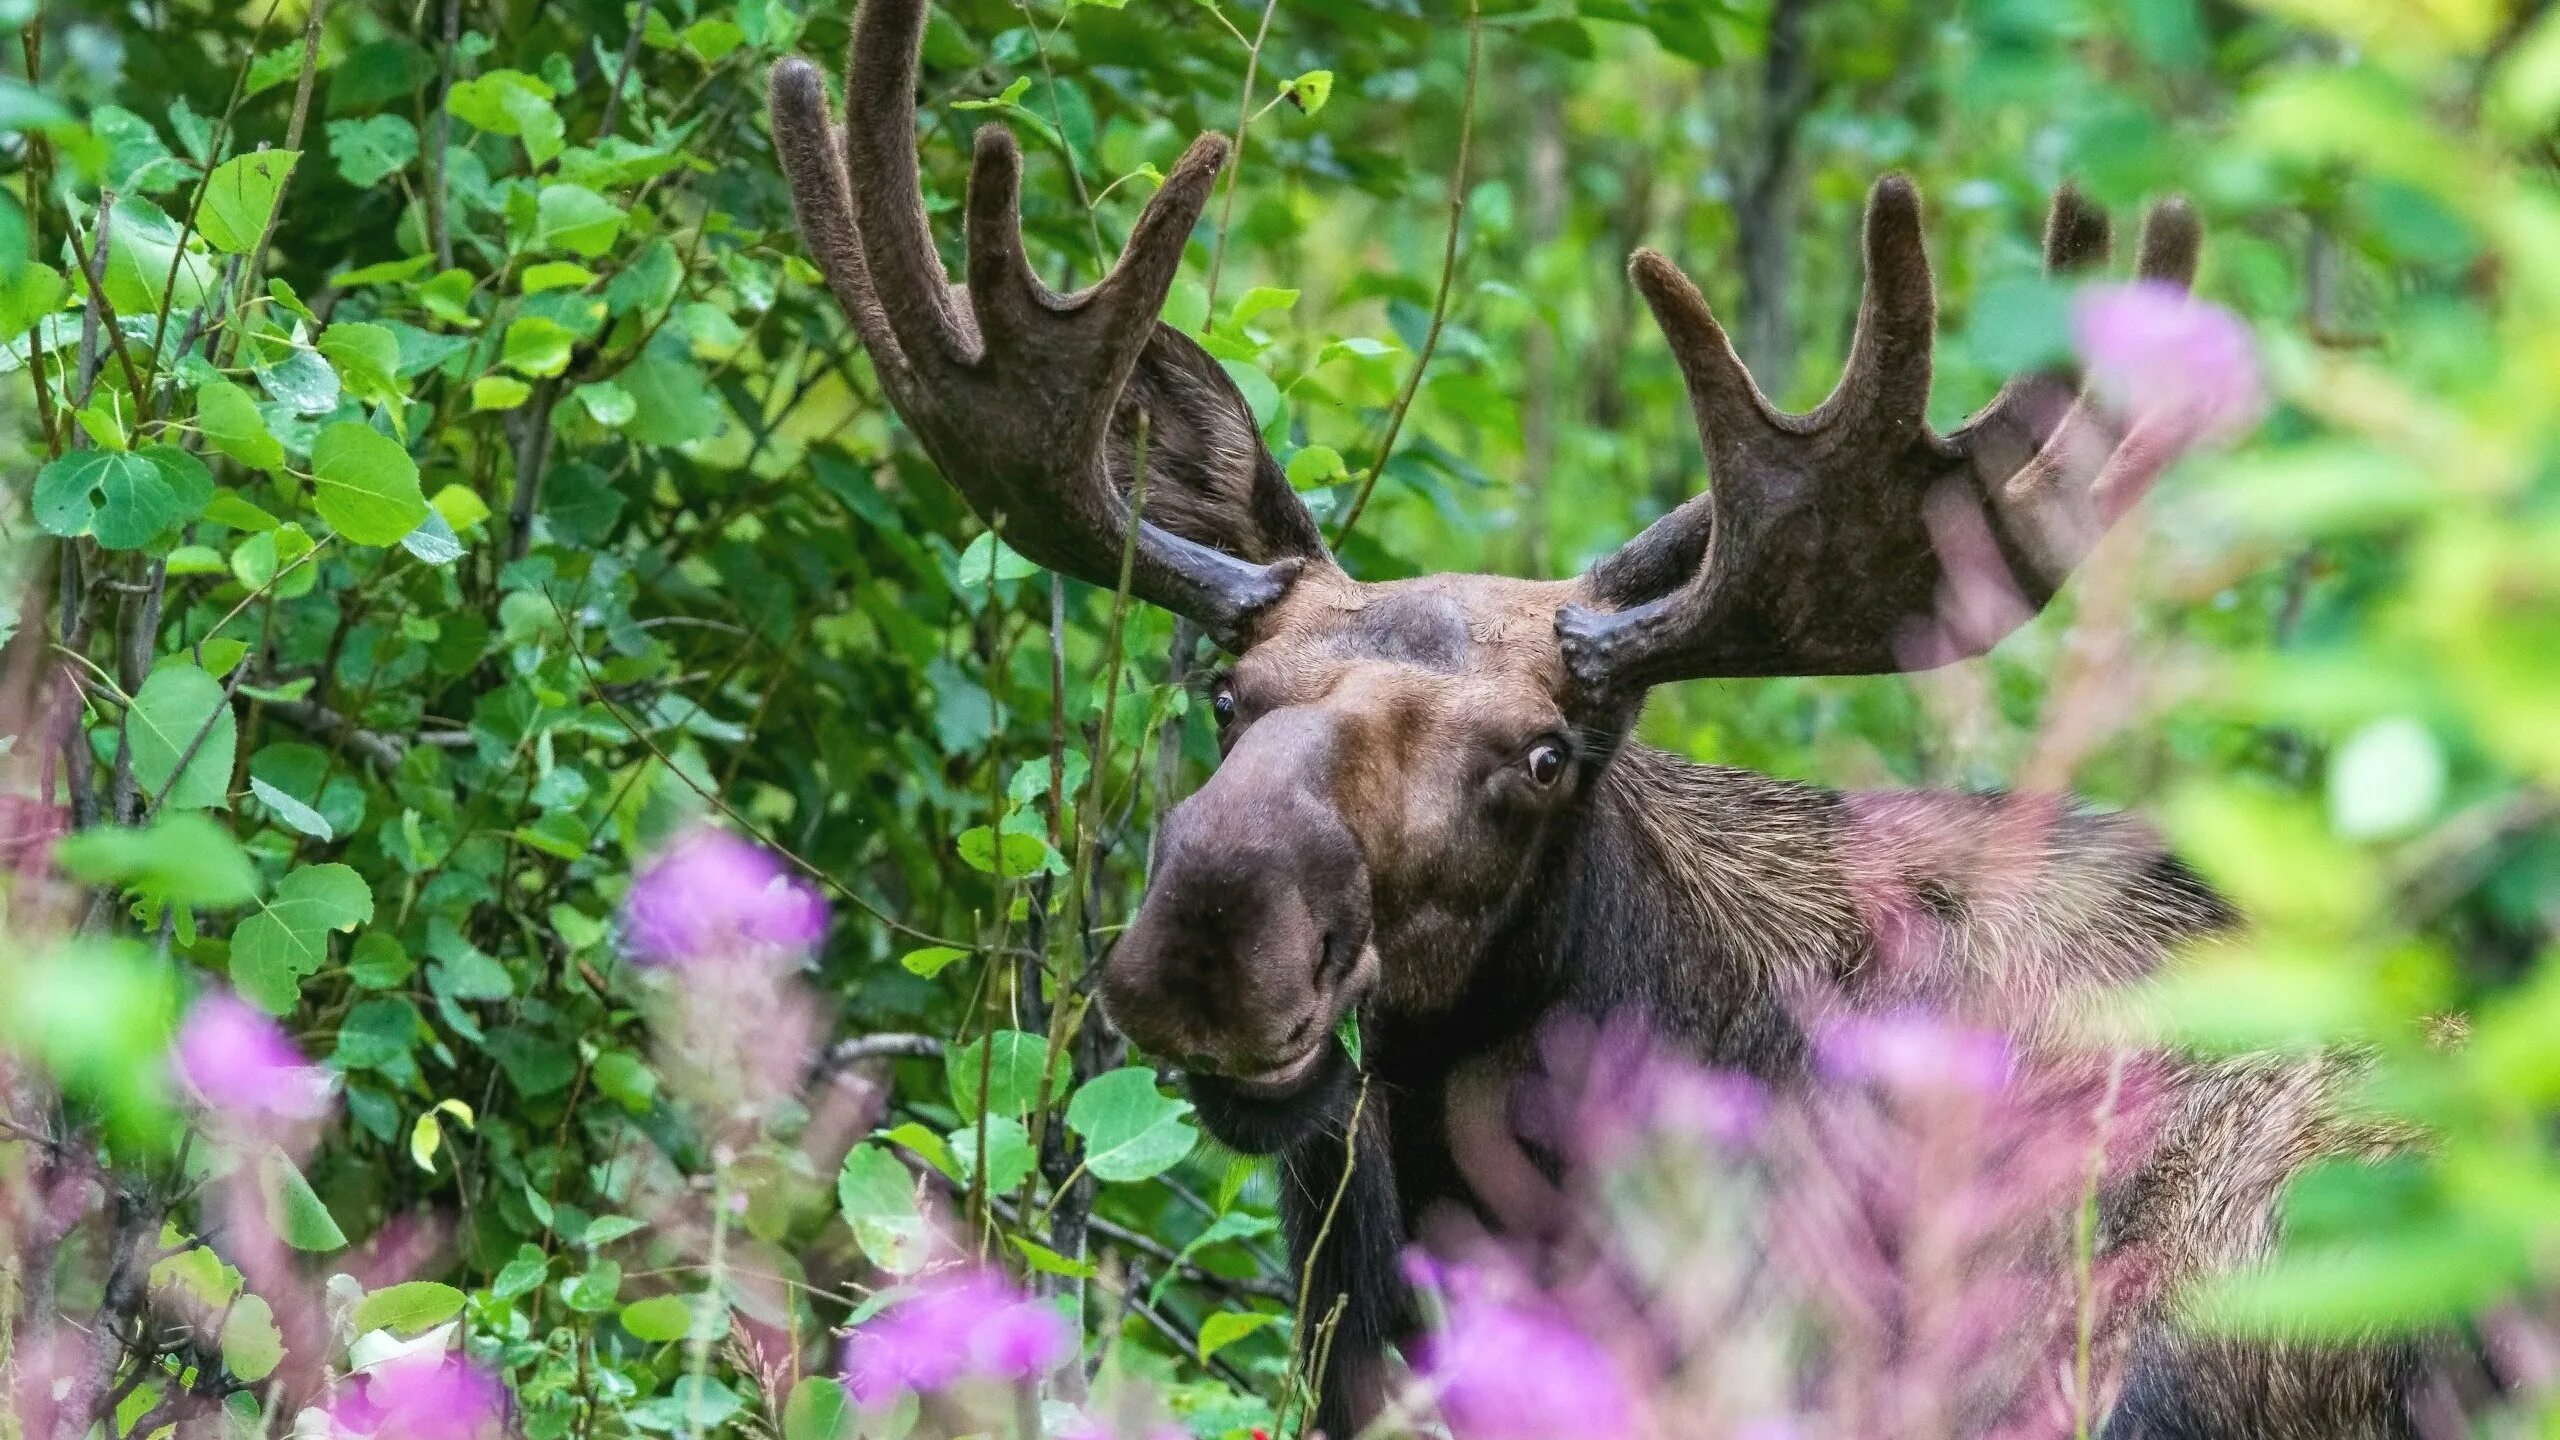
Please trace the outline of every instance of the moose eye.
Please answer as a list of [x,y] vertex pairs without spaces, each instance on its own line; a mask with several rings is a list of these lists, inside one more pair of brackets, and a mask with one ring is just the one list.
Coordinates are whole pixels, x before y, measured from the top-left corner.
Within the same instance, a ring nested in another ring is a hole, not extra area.
[[1236,709],[1236,699],[1231,686],[1221,684],[1212,692],[1211,707],[1216,724],[1222,729],[1233,721]]
[[1541,786],[1553,785],[1563,772],[1566,757],[1562,746],[1552,741],[1541,741],[1530,749],[1526,760],[1528,772],[1533,782]]

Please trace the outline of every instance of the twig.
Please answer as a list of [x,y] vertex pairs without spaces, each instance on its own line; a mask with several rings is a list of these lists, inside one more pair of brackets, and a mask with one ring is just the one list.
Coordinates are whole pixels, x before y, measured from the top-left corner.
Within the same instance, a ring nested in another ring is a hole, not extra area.
[[640,0],[634,5],[631,30],[626,38],[607,103],[600,117],[596,137],[599,142],[615,133],[625,92],[636,65],[646,32],[646,22],[651,13],[650,0]]
[[1308,1300],[1313,1288],[1315,1269],[1356,1169],[1359,1150],[1359,1131],[1369,1090],[1368,1076],[1365,1070],[1343,1135],[1344,1165],[1332,1195],[1308,1250],[1301,1272],[1292,1319],[1293,1352],[1282,1395],[1282,1420],[1293,1405],[1298,1384],[1297,1373],[1300,1358],[1314,1360],[1314,1349],[1304,1331]]
[[[407,743],[398,737],[364,728],[355,720],[320,703],[308,701],[268,701],[265,707],[266,713],[295,728],[343,743],[385,771],[396,770],[407,754]],[[436,743],[431,739],[422,743]]]
[[1397,438],[1419,390],[1444,328],[1458,253],[1467,194],[1466,179],[1481,59],[1481,26],[1478,0],[1470,0],[1468,28],[1469,46],[1457,153],[1449,184],[1449,217],[1444,243],[1441,270],[1430,323],[1411,374],[1396,399],[1372,463],[1332,539],[1337,551],[1359,521],[1389,460]]
[[439,269],[453,269],[454,257],[447,212],[447,155],[450,119],[446,104],[454,81],[454,63],[459,41],[461,0],[444,0],[442,8],[439,82],[428,119],[425,141],[428,185],[426,199],[427,227]]
[[1248,133],[1253,114],[1252,101],[1260,54],[1279,0],[1265,0],[1262,16],[1249,47],[1231,159],[1228,165],[1210,268],[1205,287],[1208,308],[1213,311],[1231,225],[1233,205],[1245,158]]
[[938,1037],[922,1034],[885,1032],[846,1038],[835,1045],[828,1052],[828,1065],[838,1068],[879,1059],[939,1058],[945,1054],[946,1043]]

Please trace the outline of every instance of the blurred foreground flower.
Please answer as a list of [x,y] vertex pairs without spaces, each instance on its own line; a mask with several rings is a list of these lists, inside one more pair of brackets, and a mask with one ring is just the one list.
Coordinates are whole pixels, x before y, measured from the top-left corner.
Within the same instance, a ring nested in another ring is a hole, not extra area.
[[1422,1344],[1417,1370],[1435,1389],[1440,1410],[1459,1440],[1606,1440],[1629,1433],[1631,1412],[1627,1393],[1609,1353],[1541,1298],[1500,1295],[1476,1272],[1460,1269],[1446,1275],[1447,1325]]
[[2130,422],[2164,422],[2187,443],[2235,439],[2253,425],[2264,407],[2263,383],[2249,327],[2230,311],[2163,281],[2143,281],[2124,285],[2094,286],[2084,292],[2074,311],[2073,328],[2076,350],[2098,395]]
[[781,860],[768,851],[716,827],[702,824],[681,834],[634,878],[624,907],[623,924],[631,958],[643,964],[677,965],[763,954],[797,954],[813,948],[825,936],[828,920],[826,905],[813,889],[793,878]]
[[361,1378],[361,1385],[345,1391],[329,1412],[333,1434],[360,1436],[373,1440],[474,1440],[502,1427],[508,1399],[498,1378],[461,1358],[443,1355],[426,1355],[389,1362]]
[[1816,1050],[1826,1072],[1837,1080],[1878,1082],[1891,1089],[1909,1092],[1952,1091],[1981,1095],[1999,1091],[2008,1080],[2016,1061],[2008,1038],[1995,1031],[1969,1028],[1919,1013],[1855,1015],[1834,1020],[1820,1029]]
[[1074,1352],[1075,1338],[1054,1306],[1019,1292],[998,1272],[970,1267],[945,1271],[924,1280],[917,1295],[865,1323],[853,1334],[847,1352],[845,1381],[854,1398],[867,1409],[887,1406],[903,1391],[931,1393],[971,1379],[1017,1382],[1039,1379]]
[[227,992],[210,992],[188,1012],[174,1040],[172,1059],[179,1078],[216,1111],[243,1125],[312,1119],[326,1112],[331,1102],[327,1072],[309,1064],[284,1031],[267,1015]]

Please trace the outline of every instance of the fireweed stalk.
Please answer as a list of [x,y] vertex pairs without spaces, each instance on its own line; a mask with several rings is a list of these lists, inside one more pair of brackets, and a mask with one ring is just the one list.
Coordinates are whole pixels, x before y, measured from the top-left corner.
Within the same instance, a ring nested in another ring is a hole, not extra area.
[[[737,1209],[749,1198],[733,1184],[736,1160],[767,1130],[777,1108],[799,1091],[818,1032],[818,1006],[797,974],[827,933],[828,913],[824,902],[773,854],[715,827],[699,825],[683,831],[635,875],[624,904],[621,926],[627,955],[651,980],[648,1003],[662,1071],[701,1127],[710,1159],[706,1294],[724,1298],[728,1286],[730,1229]],[[687,1366],[697,1398],[708,1378],[713,1334],[697,1324],[687,1331]],[[702,1421],[699,1399],[685,1405],[684,1434],[696,1437]]]

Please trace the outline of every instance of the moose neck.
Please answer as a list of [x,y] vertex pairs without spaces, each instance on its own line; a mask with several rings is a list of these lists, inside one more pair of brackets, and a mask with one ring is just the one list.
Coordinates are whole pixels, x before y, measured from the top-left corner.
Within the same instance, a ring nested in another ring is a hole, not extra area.
[[1603,774],[1581,823],[1558,837],[1505,923],[1495,927],[1452,1014],[1383,1017],[1395,1041],[1423,1051],[1382,1060],[1409,1075],[1518,1041],[1550,1015],[1642,1016],[1710,1063],[1782,1080],[1803,1054],[1799,1021],[1808,998],[1837,994],[1867,1006],[1913,1002],[1993,1009],[2003,1024],[2021,1024],[2032,1009],[2148,974],[2180,940],[2232,925],[2231,910],[2131,817],[2082,813],[2051,797],[1924,792],[1840,793],[1627,745]]

